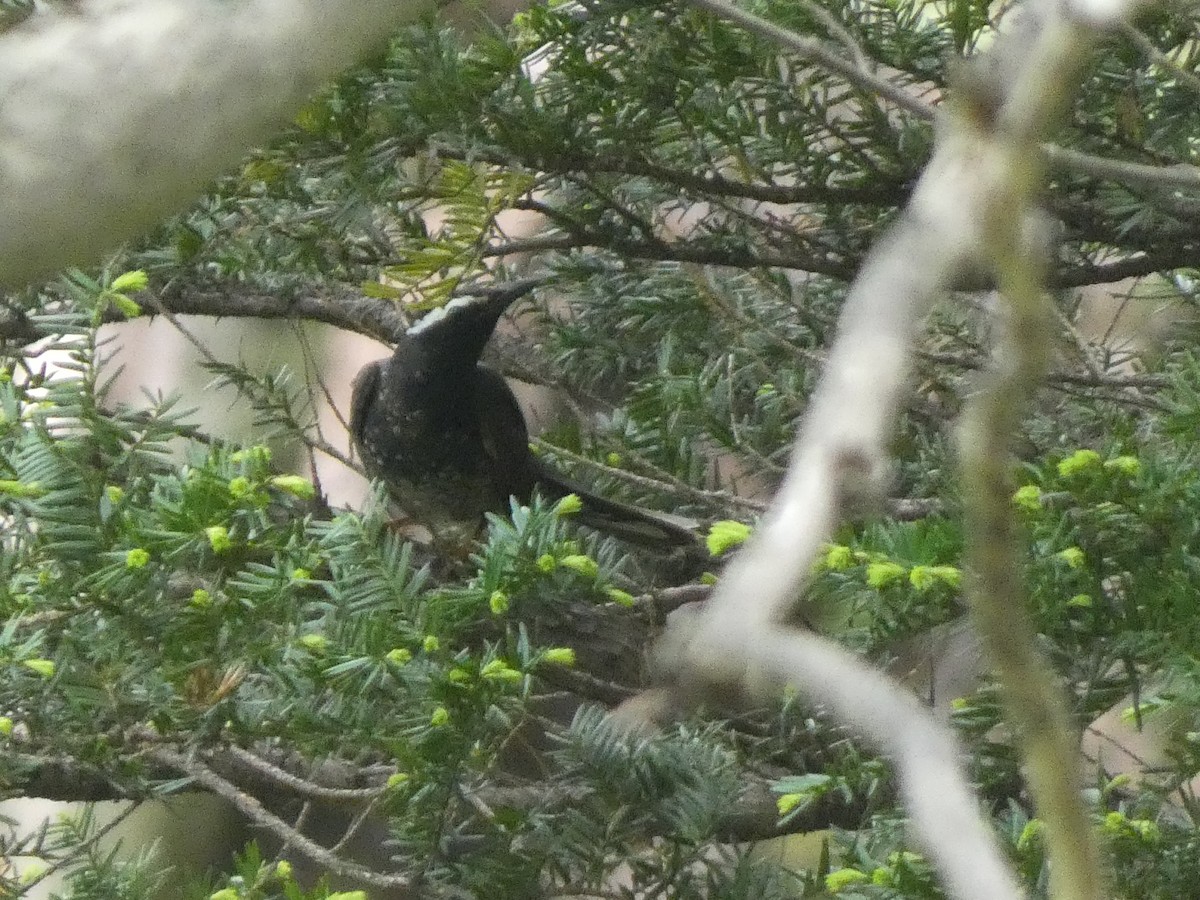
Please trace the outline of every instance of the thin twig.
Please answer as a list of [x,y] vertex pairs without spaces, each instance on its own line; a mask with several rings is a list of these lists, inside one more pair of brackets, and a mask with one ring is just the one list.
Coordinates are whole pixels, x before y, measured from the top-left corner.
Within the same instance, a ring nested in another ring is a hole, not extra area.
[[[1094,900],[1102,896],[1098,850],[1091,836],[1091,823],[1079,795],[1082,782],[1078,768],[1078,740],[1058,693],[1054,674],[1037,653],[1035,631],[1026,611],[1027,599],[1021,576],[1024,554],[1012,509],[1009,440],[1019,425],[1022,403],[1038,385],[1047,365],[1051,327],[1038,276],[1022,254],[1009,251],[996,264],[1012,317],[985,389],[976,394],[966,408],[960,432],[961,477],[963,481],[968,572],[967,596],[988,656],[998,676],[1007,701],[1005,707],[1021,738],[1019,746],[1027,765],[1034,802],[1046,826],[1052,897]],[[1021,205],[1014,201],[1011,208],[1019,215]]]
[[265,829],[332,874],[356,879],[374,887],[404,890],[412,888],[412,879],[403,875],[382,873],[339,857],[328,849],[300,833],[287,823],[269,811],[255,798],[241,791],[234,785],[218,775],[196,757],[185,755],[174,750],[160,747],[150,751],[148,755],[152,760],[185,774],[202,787],[228,800],[254,824]]
[[811,15],[815,18],[834,36],[851,55],[855,64],[861,72],[874,74],[874,67],[870,58],[861,47],[851,32],[834,17],[831,12],[812,0],[800,0],[800,5]]
[[372,800],[384,792],[379,788],[364,788],[360,789],[332,788],[299,777],[279,767],[257,754],[236,745],[229,745],[226,749],[233,759],[262,776],[298,795],[329,802],[342,803],[356,803]]
[[[924,120],[931,121],[937,117],[937,108],[905,91],[890,80],[862,71],[856,64],[849,62],[819,40],[794,33],[722,0],[687,0],[690,4],[707,10],[783,47],[787,48],[840,75],[856,86],[876,93]],[[1051,166],[1129,184],[1138,184],[1170,188],[1200,188],[1200,167],[1184,164],[1165,167],[1153,166],[1096,156],[1049,143],[1041,143],[1039,148]]]
[[341,852],[356,835],[363,825],[376,814],[376,810],[383,793],[377,793],[357,814],[347,827],[339,841],[330,848],[330,852],[337,854]]
[[762,512],[766,507],[766,503],[742,497],[727,491],[717,491],[698,488],[676,479],[662,480],[642,475],[623,469],[610,466],[536,437],[530,442],[540,450],[601,474],[641,488],[667,494],[684,494],[695,500],[707,503],[741,507],[754,512]]
[[1168,166],[1154,166],[1097,156],[1053,144],[1043,143],[1039,147],[1051,167],[1126,184],[1134,184],[1167,189],[1200,189],[1200,167],[1187,164],[1179,164]]
[[936,108],[898,86],[894,81],[865,70],[855,62],[848,61],[823,41],[788,30],[722,0],[686,0],[689,4],[739,25],[748,31],[786,48],[836,73],[856,87],[889,100],[897,106],[927,121],[936,117]]
[[128,803],[125,808],[118,811],[112,820],[101,827],[82,844],[73,848],[74,852],[70,856],[57,860],[28,880],[22,879],[21,884],[21,894],[26,895],[38,884],[70,865],[78,863],[80,854],[87,848],[93,848],[107,835],[122,825],[140,806],[136,803]]
[[1147,35],[1130,23],[1123,23],[1122,31],[1129,40],[1133,42],[1150,61],[1169,71],[1182,84],[1186,85],[1194,92],[1200,95],[1200,77],[1185,69],[1154,45]]

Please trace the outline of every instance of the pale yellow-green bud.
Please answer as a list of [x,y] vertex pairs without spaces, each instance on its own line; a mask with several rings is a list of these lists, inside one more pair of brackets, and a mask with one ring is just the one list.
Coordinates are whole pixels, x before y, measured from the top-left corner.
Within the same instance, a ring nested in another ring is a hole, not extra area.
[[520,681],[523,677],[522,673],[511,668],[504,660],[496,659],[484,665],[480,671],[480,676],[488,680],[513,682]]
[[557,502],[554,508],[555,513],[559,516],[566,516],[575,514],[581,511],[583,507],[582,501],[577,494],[572,493],[567,495]]
[[836,894],[849,887],[871,881],[871,877],[865,873],[856,869],[845,868],[833,871],[825,876],[825,886],[828,893]]
[[274,486],[301,499],[310,500],[314,498],[316,494],[315,487],[311,481],[298,475],[279,475],[272,478],[270,483]]
[[1076,451],[1070,456],[1060,461],[1057,467],[1058,474],[1062,477],[1069,477],[1090,469],[1100,467],[1102,462],[1098,453],[1090,449],[1081,449]]
[[232,545],[227,528],[221,524],[207,527],[204,531],[211,548],[213,552],[219,554],[229,549]]
[[23,661],[23,665],[37,674],[45,678],[50,678],[55,674],[56,668],[55,664],[52,660],[41,658],[28,659]]
[[572,554],[563,557],[559,562],[561,566],[577,573],[587,578],[595,578],[598,573],[598,565],[595,560],[588,556],[583,554]]
[[884,561],[868,564],[866,575],[867,584],[871,587],[878,590],[904,578],[906,571],[904,567],[896,563]]
[[489,607],[493,615],[502,615],[507,612],[510,606],[508,597],[504,592],[497,590],[492,592],[489,598]]
[[146,289],[148,285],[148,277],[146,272],[142,270],[132,270],[124,273],[116,277],[109,286],[110,290],[123,293],[138,292]]
[[716,557],[745,542],[749,537],[752,531],[750,526],[741,522],[730,520],[722,520],[712,524],[706,537],[706,545],[711,556]]
[[576,663],[576,654],[573,648],[565,647],[555,647],[545,651],[542,658],[545,662],[569,667],[573,667]]
[[299,645],[310,652],[319,655],[324,653],[328,645],[328,638],[324,635],[313,633],[300,636],[298,640]]

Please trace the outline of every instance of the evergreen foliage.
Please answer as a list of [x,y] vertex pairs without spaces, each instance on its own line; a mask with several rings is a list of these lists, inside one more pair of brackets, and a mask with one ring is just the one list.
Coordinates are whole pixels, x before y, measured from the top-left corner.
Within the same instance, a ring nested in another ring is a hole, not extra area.
[[[607,494],[712,522],[753,522],[778,479],[834,329],[848,278],[907,197],[933,142],[929,121],[686,4],[605,3],[537,6],[471,41],[431,24],[397,35],[384,56],[315,97],[274,145],[259,149],[192,207],[94,273],[75,272],[7,299],[37,339],[9,342],[0,388],[0,665],[0,779],[10,795],[145,799],[222,777],[291,823],[317,801],[352,803],[385,825],[387,862],[371,876],[338,845],[317,862],[350,889],[308,882],[252,844],[232,869],[188,888],[216,900],[388,897],[385,876],[404,875],[427,897],[940,897],[934,874],[906,831],[888,767],[797,696],[749,713],[716,706],[655,736],[622,734],[601,713],[647,683],[646,654],[673,601],[661,561],[574,528],[569,505],[537,502],[492,520],[473,558],[436,561],[394,532],[380,491],[362,510],[329,510],[309,480],[278,469],[265,442],[227,447],[182,412],[188,398],[149,397],[139,410],[111,405],[100,324],[154,312],[149,302],[209,292],[297,297],[348,287],[416,316],[494,273],[542,277],[521,337],[498,343],[495,362],[510,375],[555,386],[582,415],[543,434],[537,449]],[[1067,686],[1080,728],[1132,692],[1128,718],[1168,721],[1174,767],[1151,783],[1099,780],[1093,794],[1116,897],[1171,898],[1195,893],[1197,846],[1194,797],[1178,787],[1200,769],[1199,517],[1200,359],[1193,350],[1197,208],[1193,193],[1107,179],[1080,167],[1055,169],[1046,202],[1064,229],[1052,275],[1063,325],[1060,359],[1019,448],[1031,602],[1044,647]],[[896,447],[895,498],[921,501],[920,515],[884,515],[842,529],[806,601],[805,620],[884,663],[909,639],[958,619],[961,539],[947,432],[985,352],[975,327],[983,294],[963,292],[933,312]],[[1193,24],[1182,12],[1160,11],[1104,44],[1059,143],[1092,154],[1165,167],[1194,160],[1199,129]],[[880,75],[931,102],[945,90],[952,58],[988,43],[988,7],[968,0],[762,0],[753,8],[776,23],[862,54]],[[989,809],[1033,895],[1045,890],[1043,849],[993,687],[985,680],[952,710]],[[71,869],[71,900],[149,896],[165,875],[151,848],[129,860],[102,851],[88,812],[3,848]],[[1135,361],[1068,326],[1079,298],[1070,288],[1140,277],[1129,304],[1171,304],[1180,323],[1157,349]],[[208,368],[252,404],[263,436],[318,448],[310,386],[286,371],[262,374],[214,357]],[[786,867],[752,841],[819,830],[821,850]],[[534,236],[511,234],[510,211],[541,214],[548,227]],[[34,882],[4,875],[5,895],[22,896]],[[231,747],[257,756],[256,770],[228,762]]]

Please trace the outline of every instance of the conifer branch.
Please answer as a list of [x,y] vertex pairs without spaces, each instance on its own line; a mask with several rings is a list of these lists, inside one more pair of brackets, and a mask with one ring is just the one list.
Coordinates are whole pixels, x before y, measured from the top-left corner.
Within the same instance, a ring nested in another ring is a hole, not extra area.
[[167,766],[189,777],[199,786],[229,801],[254,824],[266,830],[282,841],[284,845],[300,853],[325,870],[341,876],[353,878],[374,887],[399,891],[404,891],[412,887],[411,879],[403,875],[378,872],[340,857],[336,853],[312,840],[264,807],[258,799],[240,790],[231,782],[221,777],[199,759],[161,746],[149,752],[149,758],[163,766]]

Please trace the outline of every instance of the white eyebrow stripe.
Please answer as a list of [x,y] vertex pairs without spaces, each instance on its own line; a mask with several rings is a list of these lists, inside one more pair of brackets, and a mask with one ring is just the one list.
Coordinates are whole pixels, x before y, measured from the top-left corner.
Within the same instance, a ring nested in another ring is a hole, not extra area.
[[443,306],[431,311],[407,329],[406,334],[410,336],[415,336],[436,325],[451,315],[452,310],[479,305],[486,302],[486,297],[476,296],[467,296],[452,300]]

